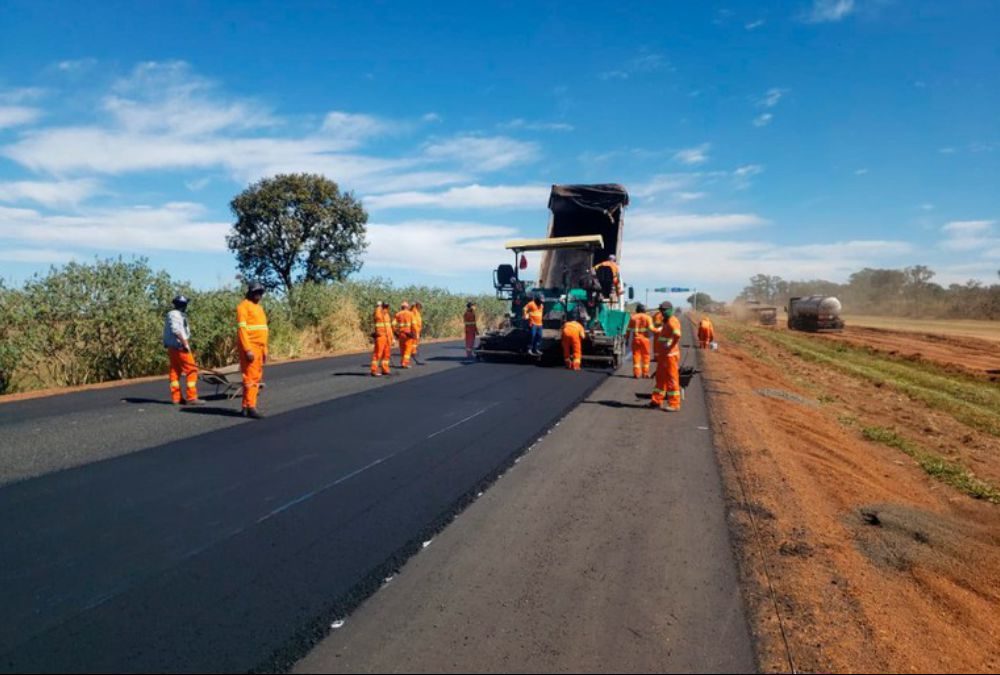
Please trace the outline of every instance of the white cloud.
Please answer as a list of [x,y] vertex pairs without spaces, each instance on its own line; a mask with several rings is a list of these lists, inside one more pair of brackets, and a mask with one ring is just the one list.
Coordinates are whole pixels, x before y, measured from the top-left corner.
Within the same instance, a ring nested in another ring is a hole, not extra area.
[[854,171],[855,175],[864,175],[870,172],[868,168],[860,168]]
[[956,148],[952,147],[948,146],[950,147],[946,147],[940,148],[939,152],[942,154],[953,154],[956,152]]
[[0,106],[0,129],[24,125],[32,123],[41,117],[41,110],[37,108],[25,106]]
[[855,9],[855,0],[814,0],[811,10],[805,18],[805,22],[812,23],[838,22],[853,13]]
[[929,211],[934,209],[934,205],[930,203],[924,203],[920,205],[920,209],[925,211]]
[[769,221],[757,215],[745,213],[717,214],[662,213],[637,209],[626,216],[627,238],[657,239],[690,237],[722,232],[740,231],[766,225]]
[[43,264],[59,264],[69,262],[77,257],[72,252],[52,249],[11,249],[4,247],[0,247],[0,261],[9,262]]
[[693,186],[702,175],[698,173],[671,173],[669,174],[657,174],[644,182],[633,185],[629,189],[630,196],[642,199],[653,197],[662,193],[675,191]]
[[674,154],[675,160],[688,165],[694,165],[703,163],[708,161],[709,157],[707,153],[710,147],[710,143],[705,143],[692,148],[682,149]]
[[686,202],[701,199],[707,196],[708,193],[704,192],[678,192],[673,195],[677,200]]
[[59,61],[56,65],[56,69],[63,72],[70,73],[75,73],[83,71],[93,67],[98,62],[93,58],[83,58],[85,59],[67,60]]
[[541,155],[537,143],[521,141],[502,136],[491,137],[472,135],[461,135],[447,139],[432,141],[424,146],[424,156],[435,161],[454,161],[465,167],[488,171],[494,171],[536,160]]
[[470,272],[487,273],[498,264],[510,260],[503,247],[506,241],[517,236],[519,232],[515,228],[470,222],[431,220],[412,220],[394,224],[368,224],[369,247],[365,257],[366,265],[382,268],[416,270],[426,275],[441,276],[454,276]]
[[664,54],[654,52],[642,54],[632,59],[619,68],[606,71],[599,74],[600,79],[606,80],[611,79],[628,79],[634,75],[650,73],[672,69]]
[[787,89],[777,88],[770,88],[765,94],[757,103],[759,107],[772,108],[776,106],[787,92]]
[[945,235],[945,239],[940,243],[945,250],[967,252],[978,251],[987,253],[995,247],[1000,247],[1000,236],[994,235],[994,226],[997,222],[993,220],[971,220],[967,221],[950,221],[942,227],[942,231]]
[[734,175],[742,178],[757,175],[763,172],[763,166],[758,164],[749,164],[737,168],[733,172]]
[[424,114],[421,118],[422,121],[428,123],[438,123],[443,121],[442,117],[438,113],[431,112]]
[[338,111],[332,111],[327,114],[322,125],[322,132],[328,134],[341,141],[344,147],[357,147],[370,138],[393,132],[398,127],[391,123],[373,116],[362,114],[355,114]]
[[746,30],[751,31],[756,29],[764,25],[765,21],[763,19],[759,19],[754,21],[748,22],[744,25]]
[[58,246],[119,251],[161,251],[165,250],[221,252],[226,250],[225,237],[231,223],[204,220],[204,206],[186,202],[175,202],[156,207],[141,206],[110,209],[93,209],[71,215],[45,215],[31,209],[0,207],[0,240],[8,240],[24,245]]
[[764,113],[756,117],[753,121],[753,125],[757,127],[762,127],[768,125],[772,121],[773,117],[773,113]]
[[545,209],[551,187],[546,185],[496,186],[485,186],[474,184],[469,186],[455,187],[439,192],[414,191],[368,196],[364,198],[365,206],[373,210],[399,208],[427,207],[440,208],[468,208]]
[[532,131],[553,131],[566,132],[574,130],[574,126],[568,123],[548,122],[530,122],[522,118],[516,118],[498,125],[502,129],[514,130],[521,129]]
[[74,180],[44,181],[20,181],[0,182],[0,202],[16,203],[26,201],[34,202],[47,207],[66,206],[75,205],[87,199],[100,191],[100,184],[95,179],[76,179]]

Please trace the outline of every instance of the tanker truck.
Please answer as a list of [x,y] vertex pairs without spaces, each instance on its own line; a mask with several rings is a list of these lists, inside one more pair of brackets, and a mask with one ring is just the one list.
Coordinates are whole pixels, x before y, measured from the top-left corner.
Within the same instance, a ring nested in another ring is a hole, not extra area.
[[813,295],[802,297],[791,297],[786,308],[788,316],[788,328],[792,330],[808,331],[829,330],[840,330],[844,328],[844,322],[840,316],[842,305],[836,297],[819,295]]

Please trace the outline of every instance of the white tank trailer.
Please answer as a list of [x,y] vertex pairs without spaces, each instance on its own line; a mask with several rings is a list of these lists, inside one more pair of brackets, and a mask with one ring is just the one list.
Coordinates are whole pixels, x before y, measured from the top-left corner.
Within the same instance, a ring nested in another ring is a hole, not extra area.
[[813,295],[802,297],[791,297],[786,308],[788,319],[788,328],[792,330],[808,331],[829,330],[842,330],[845,324],[840,315],[842,308],[842,304],[836,297],[819,295]]

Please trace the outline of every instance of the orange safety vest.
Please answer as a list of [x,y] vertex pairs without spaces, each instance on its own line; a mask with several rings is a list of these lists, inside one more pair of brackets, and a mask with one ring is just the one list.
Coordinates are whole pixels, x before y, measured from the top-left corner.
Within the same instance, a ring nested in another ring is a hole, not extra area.
[[413,313],[409,310],[401,310],[396,315],[393,321],[393,325],[399,335],[406,334],[406,338],[412,336],[413,324]]
[[667,356],[680,356],[681,323],[676,316],[671,316],[667,320],[656,339],[656,351]]
[[268,346],[268,329],[266,313],[262,305],[245,298],[237,307],[237,316],[238,340],[241,351],[246,352],[255,347],[266,353]]
[[471,310],[467,310],[464,314],[463,319],[466,330],[473,329],[477,329],[477,320],[475,312]]
[[416,334],[420,334],[422,331],[422,316],[420,310],[413,309],[411,312],[413,316],[413,327]]
[[382,337],[391,337],[392,333],[392,320],[388,310],[380,307],[375,310],[373,318],[375,336]]
[[586,335],[584,327],[579,322],[573,321],[569,321],[564,324],[562,331],[562,337],[574,337],[582,340]]
[[524,308],[524,317],[530,320],[530,324],[533,326],[542,326],[543,322],[544,308],[534,301],[530,301]]
[[631,317],[627,332],[631,332],[638,336],[646,337],[646,333],[651,333],[654,326],[653,320],[647,313],[637,313]]

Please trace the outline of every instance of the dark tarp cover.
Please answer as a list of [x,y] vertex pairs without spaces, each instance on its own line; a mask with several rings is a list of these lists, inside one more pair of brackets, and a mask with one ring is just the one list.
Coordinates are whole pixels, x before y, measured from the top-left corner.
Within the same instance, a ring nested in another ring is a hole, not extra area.
[[569,209],[581,208],[598,210],[608,213],[627,205],[629,201],[628,193],[623,186],[616,184],[595,184],[591,185],[552,185],[548,207],[555,213]]

